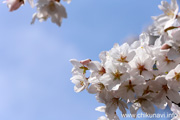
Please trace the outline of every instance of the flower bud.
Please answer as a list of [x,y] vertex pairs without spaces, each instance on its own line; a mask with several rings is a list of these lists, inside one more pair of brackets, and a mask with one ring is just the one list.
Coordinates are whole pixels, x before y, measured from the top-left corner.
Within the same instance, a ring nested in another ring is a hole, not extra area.
[[9,9],[10,12],[11,10],[11,12],[18,9],[23,3],[24,5],[24,0],[7,0],[6,2]]

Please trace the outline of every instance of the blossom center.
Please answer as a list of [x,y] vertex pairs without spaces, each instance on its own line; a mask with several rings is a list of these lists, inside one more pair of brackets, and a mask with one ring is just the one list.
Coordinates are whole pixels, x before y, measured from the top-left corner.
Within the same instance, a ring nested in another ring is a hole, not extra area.
[[174,79],[176,79],[179,83],[180,79],[180,73],[175,72],[175,74]]
[[83,70],[83,74],[85,74],[87,70],[89,70],[87,67],[83,66],[82,66],[79,68]]
[[170,60],[166,55],[164,61],[167,62],[168,65],[170,63],[175,61],[171,60]]
[[121,55],[121,56],[117,61],[124,63],[128,63],[127,59],[126,61],[127,57],[128,56],[125,56]]
[[169,89],[167,85],[166,83],[166,85],[162,85],[162,88],[165,90],[166,94]]
[[106,71],[104,67],[102,67],[100,71],[99,69],[99,74],[102,75],[105,73],[106,73]]
[[111,74],[114,76],[114,80],[118,79],[119,81],[120,79],[120,77],[124,74],[120,73],[118,70],[114,73]]
[[134,84],[132,84],[131,80],[129,80],[129,84],[124,87],[127,87],[127,92],[130,90],[134,92],[136,92],[134,90],[134,86],[137,86]]
[[146,70],[145,65],[138,64],[138,69],[140,72],[140,74],[141,76],[143,71],[147,71],[147,68]]
[[170,11],[166,12],[166,15],[170,16],[174,16],[174,12],[172,10],[168,10]]
[[145,95],[149,93],[153,93],[153,91],[149,89],[149,86],[144,90],[143,95]]
[[84,82],[82,81],[80,81],[80,85],[83,86],[84,86]]
[[100,91],[104,89],[106,87],[101,83],[97,85],[99,86],[98,87]]

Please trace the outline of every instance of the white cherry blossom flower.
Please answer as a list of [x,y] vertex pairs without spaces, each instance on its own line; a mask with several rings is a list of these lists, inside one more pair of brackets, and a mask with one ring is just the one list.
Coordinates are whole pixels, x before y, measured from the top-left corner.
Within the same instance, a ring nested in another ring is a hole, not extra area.
[[141,92],[143,88],[139,85],[141,85],[145,83],[145,80],[140,76],[134,76],[136,77],[132,77],[128,80],[122,83],[118,90],[114,92],[114,96],[118,98],[121,98],[127,101],[133,101],[135,99],[135,95],[139,95]]
[[159,49],[154,52],[156,52],[155,57],[156,55],[156,65],[158,70],[165,73],[165,72],[169,72],[171,69],[175,68],[178,63],[180,63],[180,59],[179,58],[173,59],[170,58],[168,54],[170,50],[163,50]]
[[97,61],[93,61],[88,64],[88,68],[90,69],[91,74],[89,78],[89,83],[91,83],[90,87],[88,88],[88,92],[94,94],[98,92],[99,92],[105,88],[105,86],[100,82],[100,78],[106,73],[105,67],[104,69],[103,64]]
[[[101,112],[105,112],[105,116],[98,117],[98,120],[119,120],[117,113],[116,114],[118,107],[123,115],[126,116],[126,109],[128,109],[127,103],[132,103],[130,110],[132,117],[136,117],[137,111],[141,108],[143,112],[149,114],[153,114],[155,111],[154,105],[161,109],[165,109],[168,105],[174,113],[179,113],[179,108],[178,108],[172,104],[174,103],[178,104],[180,101],[180,57],[180,18],[180,13],[178,14],[179,7],[178,6],[176,0],[171,0],[171,4],[164,2],[158,7],[165,12],[163,14],[154,18],[154,23],[149,33],[144,32],[139,36],[139,40],[134,42],[130,45],[126,43],[121,45],[115,44],[112,49],[108,51],[104,51],[100,53],[100,62],[96,61],[92,61],[89,59],[78,61],[74,59],[70,61],[73,65],[72,74],[73,72],[72,82],[75,83],[75,91],[79,92],[85,89],[90,93],[96,94],[96,98],[98,102],[106,104],[103,106],[99,107],[95,109]],[[178,117],[174,117],[173,120],[178,120]]]
[[158,6],[160,10],[161,9],[167,17],[171,18],[175,18],[178,13],[179,8],[176,0],[171,0],[171,1],[170,5],[168,2],[164,1],[161,2],[161,5]]
[[105,111],[106,115],[109,120],[119,120],[119,118],[116,113],[117,108],[119,108],[120,111],[121,109],[122,114],[126,115],[124,114],[126,114],[126,109],[128,109],[128,107],[126,103],[121,100],[118,99],[120,98],[112,98],[111,100],[106,103],[106,107]]
[[114,98],[112,91],[108,91],[105,89],[103,89],[103,90],[97,93],[96,96],[96,100],[101,103],[104,103],[105,104],[113,98]]
[[168,84],[168,82],[165,78],[165,76],[161,76],[157,77],[155,81],[152,82],[153,89],[157,94],[154,98],[153,102],[160,108],[163,109],[166,107],[168,100],[169,99],[174,102],[177,103],[179,103],[180,101],[180,97],[179,92],[175,89],[177,88],[173,86]]
[[177,65],[175,69],[173,69],[166,75],[166,79],[170,81],[168,82],[170,82],[179,88],[180,86],[180,65]]
[[[136,54],[136,55],[133,60],[129,63],[131,67],[131,72],[130,70],[131,75],[135,76],[138,75],[142,75],[146,80],[154,78],[153,77],[153,75],[151,71],[152,71],[153,67],[153,66],[155,63],[155,61],[152,57],[142,50],[139,50]],[[142,49],[144,49],[143,47]]]
[[113,63],[107,63],[107,64],[106,68],[105,66],[106,72],[100,79],[100,82],[104,84],[104,86],[106,86],[108,90],[117,90],[121,84],[122,82],[126,81],[130,77],[128,73],[126,72],[126,68],[122,66],[118,65],[114,65]]
[[113,59],[113,63],[123,65],[127,67],[129,67],[129,66],[128,62],[132,60],[135,55],[135,51],[131,50],[129,45],[126,43],[124,43],[124,44],[120,46],[117,44],[116,43],[112,49],[111,49],[109,53],[110,55]]
[[72,63],[73,67],[72,72],[74,75],[77,74],[86,74],[86,71],[89,70],[88,66],[91,61],[90,59],[86,59],[86,60],[79,61],[75,59],[71,59],[70,62]]
[[105,87],[100,81],[100,80],[95,77],[91,78],[89,78],[89,83],[91,83],[90,87],[88,88],[88,92],[92,94],[94,94],[100,92],[105,89]]
[[72,83],[76,84],[75,85],[74,88],[75,92],[80,92],[87,88],[89,84],[88,85],[88,80],[85,76],[81,75],[74,75],[71,79]]
[[119,110],[123,113],[121,114],[126,114],[126,109],[128,109],[128,108],[127,104],[118,98],[114,98],[111,93],[110,96],[105,96],[108,94],[104,94],[103,98],[101,95],[101,99],[102,99],[104,100],[100,100],[104,103],[105,103],[106,106],[101,106],[97,108],[96,109],[96,110],[101,112],[105,112],[108,120],[119,120],[119,118],[116,113],[116,111],[119,107]]
[[52,22],[58,24],[56,25],[61,26],[61,23],[63,18],[67,18],[67,14],[65,9],[63,5],[58,2],[60,1],[56,0],[38,0],[36,7],[37,7],[37,12],[33,14],[33,18],[31,23],[33,24],[37,18],[40,22],[45,21],[50,17]]
[[136,117],[137,112],[139,109],[140,107],[142,110],[142,111],[148,114],[153,114],[155,111],[155,109],[152,102],[151,101],[151,97],[145,96],[147,97],[138,97],[138,99],[131,105],[130,110],[131,113],[133,117]]
[[178,24],[180,23],[175,21],[179,21],[179,17],[178,12],[179,8],[177,4],[176,0],[171,0],[171,5],[169,5],[166,1],[162,1],[162,6],[158,6],[164,11],[165,14],[159,15],[161,16],[153,17],[154,21],[154,23],[150,28],[149,26],[150,33],[151,35],[158,36],[166,36],[164,37],[161,38],[168,40],[169,36],[166,35],[170,35],[166,33],[169,32],[169,30],[176,28],[177,24]]
[[154,35],[159,35],[159,36],[163,34],[164,32],[164,28],[168,21],[172,20],[178,17],[178,12],[179,8],[177,4],[177,1],[175,0],[171,0],[171,4],[167,3],[169,2],[163,1],[162,0],[161,5],[158,6],[160,10],[161,9],[164,13],[164,14],[157,16],[152,17],[154,21],[154,25],[150,28],[150,32]]
[[100,77],[104,74],[106,73],[106,69],[105,69],[103,64],[97,61],[92,61],[90,62],[89,62],[87,66],[91,72],[90,78],[91,76],[91,78],[96,77],[99,79],[99,77]]

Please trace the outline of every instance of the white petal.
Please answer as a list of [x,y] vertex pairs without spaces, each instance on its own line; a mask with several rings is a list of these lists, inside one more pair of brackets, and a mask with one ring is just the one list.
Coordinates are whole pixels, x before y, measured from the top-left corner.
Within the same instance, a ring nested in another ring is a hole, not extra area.
[[100,106],[95,109],[95,110],[101,112],[105,112],[106,106]]
[[142,111],[148,114],[154,114],[155,113],[155,109],[153,105],[150,101],[143,101],[141,105],[143,105],[141,107]]
[[132,117],[136,118],[137,112],[140,107],[140,104],[138,103],[134,103],[130,108],[130,112],[132,116]]
[[168,90],[167,95],[169,99],[176,103],[180,103],[180,96],[178,92],[174,90]]
[[68,4],[73,0],[62,0],[68,3]]

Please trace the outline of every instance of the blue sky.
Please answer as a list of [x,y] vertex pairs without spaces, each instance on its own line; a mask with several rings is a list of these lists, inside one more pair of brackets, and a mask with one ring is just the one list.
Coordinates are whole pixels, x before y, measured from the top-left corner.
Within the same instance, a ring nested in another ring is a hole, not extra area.
[[[0,36],[1,34],[0,44],[0,120],[95,120],[103,114],[95,111],[94,109],[100,105],[96,100],[94,96],[89,94],[85,91],[77,94],[73,90],[73,85],[70,80],[72,66],[69,61],[70,59],[74,58],[79,60],[89,58],[93,60],[99,60],[98,56],[100,52],[111,49],[115,43],[121,44],[125,42],[127,37],[139,35],[146,26],[152,23],[151,17],[162,13],[156,6],[160,4],[160,0],[110,0],[72,0],[71,4],[62,3],[66,8],[68,14],[68,18],[63,20],[62,26],[60,28],[48,20],[47,22],[39,23],[37,20],[34,25],[30,25],[32,14],[36,11],[27,4],[16,11],[9,13],[5,4],[0,4]],[[129,118],[123,118],[120,120],[129,120]]]

